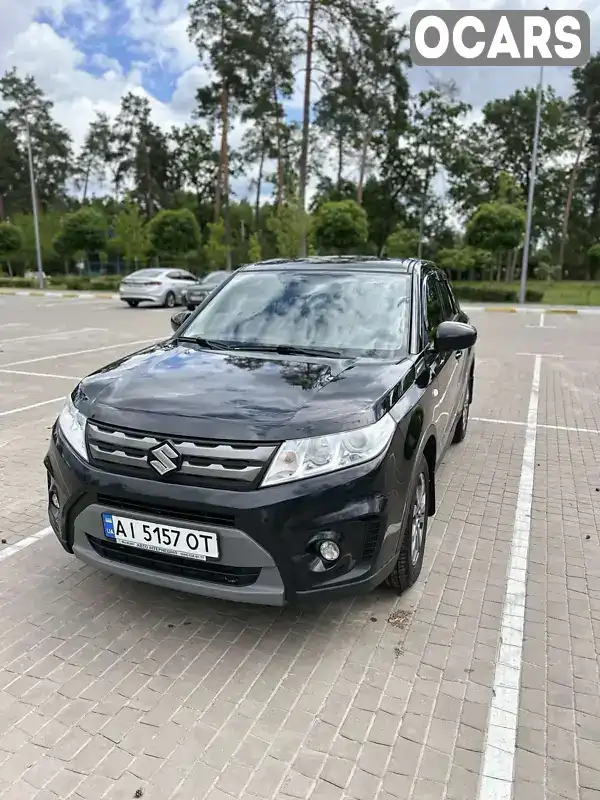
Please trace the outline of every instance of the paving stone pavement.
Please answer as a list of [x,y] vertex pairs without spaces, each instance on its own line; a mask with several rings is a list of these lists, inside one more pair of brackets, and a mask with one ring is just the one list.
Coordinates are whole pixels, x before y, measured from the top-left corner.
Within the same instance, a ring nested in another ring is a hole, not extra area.
[[[300,608],[271,609],[236,605],[177,594],[99,573],[68,556],[50,536],[0,562],[0,798],[48,800],[52,798],[198,800],[311,798],[315,800],[476,800],[479,791],[520,480],[535,353],[548,353],[542,360],[514,785],[514,800],[589,800],[600,796],[600,575],[598,437],[598,347],[594,316],[552,318],[553,328],[535,330],[536,315],[473,314],[480,333],[473,418],[466,442],[450,449],[438,479],[439,509],[430,528],[424,569],[418,584],[401,598],[382,588],[362,598]],[[114,303],[31,297],[0,297],[0,476],[3,492],[2,551],[46,527],[43,457],[51,425],[61,401],[9,414],[5,412],[67,395],[77,377],[128,351],[126,343],[169,334],[168,312],[127,309]]]

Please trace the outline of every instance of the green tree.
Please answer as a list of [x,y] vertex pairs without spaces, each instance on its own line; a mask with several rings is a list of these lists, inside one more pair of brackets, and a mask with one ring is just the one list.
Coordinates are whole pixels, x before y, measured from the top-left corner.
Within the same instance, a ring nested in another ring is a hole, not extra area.
[[418,248],[419,234],[418,230],[406,227],[403,223],[399,223],[392,234],[388,238],[385,249],[388,256],[394,258],[412,258],[416,257]]
[[201,213],[203,204],[214,199],[215,185],[217,179],[219,155],[214,149],[210,135],[197,124],[186,124],[181,127],[173,127],[170,135],[172,150],[170,161],[170,177],[169,181],[172,191],[190,189],[195,195],[197,213]]
[[107,168],[111,161],[114,135],[109,116],[103,112],[96,112],[96,117],[90,124],[79,156],[75,165],[75,182],[82,192],[82,202],[86,201],[90,181],[95,180],[102,182],[106,179]]
[[138,205],[130,202],[125,207],[116,217],[114,225],[115,242],[127,261],[137,263],[146,259],[152,247],[148,236],[147,227],[141,213]]
[[298,258],[301,252],[305,228],[308,228],[308,221],[305,214],[299,207],[295,200],[290,198],[281,208],[274,209],[267,219],[266,225],[269,232],[273,234],[275,242],[276,255],[281,258]]
[[231,161],[229,134],[232,115],[248,105],[261,67],[261,59],[256,56],[260,53],[259,16],[254,7],[236,0],[191,0],[188,9],[190,19],[188,33],[197,48],[201,62],[210,70],[213,80],[197,90],[198,115],[209,121],[211,134],[215,132],[216,125],[220,128],[220,146],[218,176],[216,181],[214,219],[217,223],[223,211],[227,244],[228,269],[231,265],[231,227],[229,206]]
[[591,280],[596,280],[597,276],[600,271],[600,243],[596,243],[590,247],[587,253],[589,268],[589,276]]
[[150,240],[156,252],[161,255],[168,256],[184,255],[199,249],[201,239],[199,227],[195,216],[188,208],[178,210],[162,210],[151,220],[148,226],[148,232]]
[[229,248],[226,242],[225,224],[221,218],[218,222],[213,222],[208,224],[208,236],[205,244],[203,248],[203,257],[210,271],[227,269]]
[[23,245],[23,237],[19,228],[11,223],[5,222],[0,222],[0,259],[6,260],[9,274],[12,274],[10,259],[18,253],[19,253]]
[[[57,252],[54,247],[54,241],[61,228],[61,221],[64,215],[59,211],[41,212],[38,217],[38,226],[42,259],[45,271],[50,274],[62,264],[57,257]],[[36,264],[36,256],[35,233],[33,217],[32,213],[18,213],[11,218],[13,223],[20,229],[23,237],[23,246],[15,261],[21,263],[27,268],[33,268]]]
[[83,208],[75,212],[65,214],[61,221],[60,230],[55,240],[55,247],[57,251],[71,258],[82,252],[89,261],[91,256],[105,251],[107,240],[107,222],[105,217],[97,211],[91,208]]
[[508,259],[512,250],[513,260],[507,263],[507,278],[511,273],[515,255],[522,242],[525,229],[526,215],[522,208],[497,200],[492,202],[482,204],[475,212],[467,224],[466,231],[466,243],[481,250],[486,250],[494,255],[496,259],[498,281],[501,277],[503,260]]
[[[14,67],[0,78],[0,98],[3,107],[0,113],[0,123],[11,133],[13,145],[16,149],[14,156],[22,164],[18,174],[21,182],[21,196],[25,198],[28,172],[21,167],[26,163],[26,129],[29,124],[32,153],[36,178],[37,199],[42,210],[46,210],[55,204],[64,205],[66,201],[66,184],[71,172],[71,140],[68,132],[53,119],[52,114],[53,105],[38,86],[32,76],[20,77]],[[18,210],[25,210],[25,206],[21,206]]]
[[490,252],[463,244],[459,244],[451,248],[440,249],[437,258],[437,264],[452,277],[463,278],[466,274],[469,280],[474,280],[476,270],[488,270],[491,266],[491,261]]
[[341,201],[324,203],[316,213],[313,222],[313,228],[317,247],[327,252],[344,253],[350,253],[365,245],[368,237],[368,227],[366,211],[353,200],[345,200]]
[[255,263],[260,262],[262,257],[261,248],[258,238],[257,234],[253,233],[250,237],[249,241],[248,252],[248,259],[250,263]]

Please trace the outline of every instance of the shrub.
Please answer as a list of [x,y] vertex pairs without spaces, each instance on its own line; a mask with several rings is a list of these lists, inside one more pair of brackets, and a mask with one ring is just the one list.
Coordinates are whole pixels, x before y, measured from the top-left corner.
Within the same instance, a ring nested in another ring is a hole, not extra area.
[[25,289],[38,287],[36,279],[32,279],[19,277],[0,277],[0,288],[8,288]]

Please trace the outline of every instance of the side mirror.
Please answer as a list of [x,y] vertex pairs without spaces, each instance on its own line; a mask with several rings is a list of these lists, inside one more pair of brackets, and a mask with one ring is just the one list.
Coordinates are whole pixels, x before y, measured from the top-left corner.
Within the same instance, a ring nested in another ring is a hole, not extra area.
[[175,333],[184,323],[188,319],[192,312],[188,310],[180,311],[173,314],[171,318],[171,327]]
[[470,348],[476,343],[477,337],[477,331],[472,325],[454,321],[446,321],[439,324],[436,331],[434,342],[434,350],[437,352],[452,352]]

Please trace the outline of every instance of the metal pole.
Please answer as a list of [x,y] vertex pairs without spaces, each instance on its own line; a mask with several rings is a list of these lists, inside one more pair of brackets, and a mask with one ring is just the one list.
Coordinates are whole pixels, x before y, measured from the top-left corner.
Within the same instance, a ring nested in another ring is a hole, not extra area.
[[538,150],[542,103],[543,81],[543,74],[544,68],[542,64],[540,70],[540,74],[537,95],[536,115],[534,133],[527,210],[525,238],[523,250],[520,287],[519,300],[519,304],[524,304],[526,296],[526,288],[532,221]]
[[37,272],[39,288],[44,289],[44,275],[43,271],[39,231],[39,227],[37,203],[31,143],[29,121],[27,117],[25,119],[27,144],[29,167],[33,216],[37,263]]

